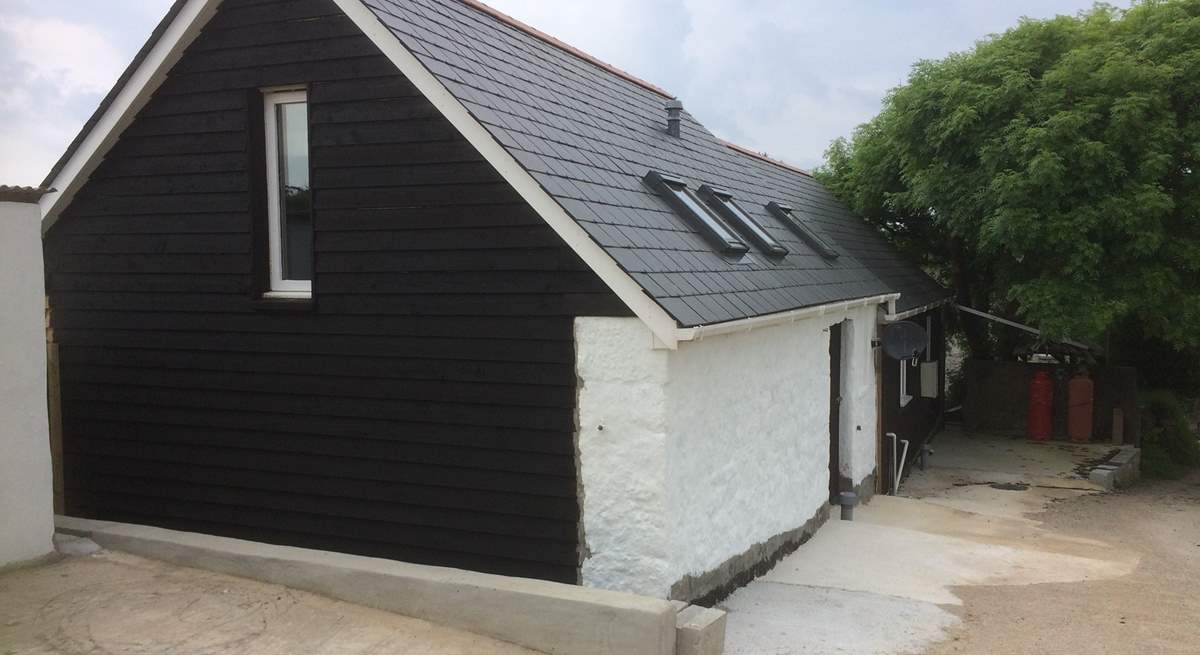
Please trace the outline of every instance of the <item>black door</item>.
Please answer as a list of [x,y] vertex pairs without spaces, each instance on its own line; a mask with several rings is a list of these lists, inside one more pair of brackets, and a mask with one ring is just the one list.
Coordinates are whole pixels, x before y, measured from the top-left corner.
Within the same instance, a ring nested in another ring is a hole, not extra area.
[[830,337],[830,398],[829,421],[829,483],[830,501],[836,503],[839,499],[841,475],[840,468],[840,410],[842,387],[842,323],[832,325],[829,329]]

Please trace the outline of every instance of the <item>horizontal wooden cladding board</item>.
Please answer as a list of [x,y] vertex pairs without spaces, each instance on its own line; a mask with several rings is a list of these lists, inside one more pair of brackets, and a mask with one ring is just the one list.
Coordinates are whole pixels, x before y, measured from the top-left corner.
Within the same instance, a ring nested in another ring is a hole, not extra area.
[[441,116],[440,111],[422,96],[409,96],[364,100],[360,99],[349,101],[340,100],[326,88],[317,98],[310,98],[310,118],[316,130],[323,130],[327,124],[365,123],[383,121],[399,121],[436,118]]
[[313,482],[313,489],[320,489],[322,485],[336,485],[338,480],[347,479],[441,487],[445,489],[462,488],[484,491],[490,490],[531,495],[570,498],[575,494],[574,478],[528,474],[495,470],[343,457],[320,456],[266,451],[127,441],[80,436],[65,443],[64,449],[75,463],[89,461],[94,457],[109,457],[146,462],[237,469],[248,477],[261,472],[284,473],[308,476]]
[[248,143],[248,136],[242,130],[216,133],[143,136],[129,136],[120,138],[109,154],[109,158],[162,156],[227,154],[234,153],[245,154]]
[[204,30],[204,38],[199,40],[193,47],[193,52],[199,53],[276,44],[307,43],[331,38],[361,35],[361,32],[347,16],[326,16],[320,20],[313,20],[306,15],[281,22],[282,29],[263,29],[263,25],[254,23],[240,25],[228,24],[224,26],[211,24]]
[[206,172],[202,173],[141,175],[129,177],[94,179],[87,190],[99,196],[116,197],[134,196],[139,197],[184,194],[242,194],[247,192],[249,188],[248,178],[243,171],[235,172]]
[[465,510],[493,514],[519,516],[576,522],[578,518],[578,503],[572,498],[505,492],[493,489],[477,490],[458,487],[450,494],[444,486],[336,478],[333,484],[315,485],[313,476],[282,472],[256,472],[251,477],[238,469],[128,459],[97,455],[88,457],[86,463],[68,462],[66,466],[73,477],[88,477],[92,486],[104,480],[118,486],[126,478],[153,482],[157,481],[206,486],[218,486],[275,493],[314,494],[346,500],[362,499],[369,501]]
[[268,25],[262,30],[271,30],[298,20],[334,17],[343,15],[336,5],[328,0],[290,0],[271,2],[238,2],[222,8],[205,26],[205,33],[222,29],[257,25]]
[[359,34],[297,42],[280,42],[234,46],[224,48],[192,51],[171,70],[172,76],[217,71],[231,71],[257,66],[292,65],[336,59],[340,60],[376,56],[379,52],[377,47]]
[[[249,313],[255,311],[255,303],[248,294],[231,291],[144,292],[140,290],[128,293],[121,291],[105,292],[92,289],[87,291],[55,292],[49,295],[52,309],[138,311],[189,312],[197,314],[210,313]],[[201,283],[206,282],[210,276],[221,286],[226,285],[231,276],[224,275],[204,276],[196,275]],[[129,332],[125,338],[130,339],[136,336],[137,332]],[[159,278],[154,285],[160,284],[166,280]],[[110,277],[109,282],[117,281]]]
[[324,146],[386,144],[401,142],[414,143],[425,141],[435,142],[455,139],[460,135],[454,127],[441,117],[431,115],[427,117],[404,120],[380,120],[355,122],[314,124],[310,136],[310,146],[316,148]]
[[540,474],[561,477],[574,470],[572,453],[541,453],[527,450],[513,451],[479,439],[483,444],[461,445],[441,443],[398,428],[392,434],[367,437],[360,436],[320,435],[259,431],[232,428],[218,429],[126,421],[125,422],[68,418],[66,423],[80,439],[96,439],[145,443],[163,447],[173,444],[205,448],[225,448],[235,451],[263,451],[300,455],[340,457],[525,474]]
[[82,211],[92,215],[141,215],[203,213],[233,213],[246,211],[249,204],[248,194],[244,192],[213,192],[133,195],[125,196],[104,195],[97,190],[86,187],[74,202],[79,203]]
[[[86,208],[73,206],[65,212],[62,220],[55,224],[53,233],[56,237],[66,234],[76,235],[89,234],[109,235],[130,234],[156,235],[165,234],[187,234],[250,233],[251,220],[247,211],[214,213],[158,214],[136,216],[120,215],[95,216],[86,214]],[[47,245],[52,247],[54,239],[49,239]]]
[[468,339],[431,336],[425,337],[359,335],[352,339],[329,335],[287,334],[194,331],[190,332],[92,329],[55,329],[56,341],[62,345],[117,348],[129,347],[220,352],[284,353],[298,356],[325,355],[506,362],[569,364],[574,362],[574,344],[568,341],[549,341],[510,339]]
[[409,251],[401,258],[389,253],[324,252],[317,263],[318,274],[333,273],[426,273],[441,271],[452,272],[489,272],[500,277],[509,271],[526,272],[540,272],[547,274],[588,272],[587,266],[572,252],[552,247],[476,251]]
[[383,358],[372,355],[356,356],[308,354],[302,357],[285,354],[254,352],[235,353],[192,350],[162,350],[139,348],[134,343],[127,348],[81,347],[60,344],[60,355],[65,366],[115,366],[135,368],[158,368],[203,371],[290,374],[358,378],[370,381],[378,379],[427,380],[512,384],[533,381],[539,384],[569,386],[575,383],[574,365],[568,363],[461,361],[415,358]]
[[250,93],[245,89],[229,89],[223,91],[172,95],[154,94],[140,113],[138,117],[153,118],[190,115],[199,112],[210,112],[240,110],[247,119],[248,125],[248,117]]
[[320,397],[369,398],[381,400],[421,400],[514,406],[573,408],[576,390],[571,386],[537,385],[534,380],[526,384],[454,382],[429,379],[380,381],[354,377],[314,376],[279,374],[109,367],[88,365],[73,367],[62,376],[64,381],[172,389],[274,393],[285,391],[292,394]]
[[390,523],[378,520],[312,514],[303,511],[197,502],[175,498],[135,496],[115,490],[105,491],[86,489],[85,496],[90,505],[118,511],[126,511],[235,525],[261,526],[297,532],[306,531],[324,535],[478,555],[518,558],[537,552],[538,560],[568,564],[577,557],[574,544],[528,536],[518,537],[473,531]]
[[126,476],[90,476],[85,472],[75,478],[74,491],[88,494],[93,501],[108,497],[122,497],[128,502],[138,502],[150,498],[160,498],[175,501],[300,513],[318,517],[345,518],[373,521],[399,529],[430,528],[506,537],[521,536],[552,542],[573,542],[578,534],[574,521],[541,519],[532,517],[420,505],[376,501],[363,499],[349,505],[341,498],[321,496],[308,492],[299,493],[267,491],[225,486],[210,486],[156,479],[152,480]]
[[449,139],[440,141],[424,141],[408,143],[390,143],[335,145],[311,148],[312,166],[317,169],[342,167],[347,168],[378,166],[391,166],[399,162],[412,161],[418,164],[446,162],[482,162],[482,158],[469,143],[461,139]]
[[301,416],[322,416],[434,423],[470,427],[501,427],[553,431],[569,434],[575,429],[572,413],[553,408],[445,401],[420,401],[339,396],[320,396],[284,393],[239,392],[112,385],[63,381],[63,402],[83,404],[94,402],[135,405],[150,407],[208,409],[214,411],[253,411]]
[[[73,306],[68,295],[74,292],[93,292],[88,295],[76,295],[74,306],[88,305],[87,298],[93,298],[107,292],[148,293],[158,293],[167,292],[176,293],[219,294],[243,296],[251,291],[253,285],[249,274],[209,275],[171,274],[153,275],[98,273],[52,273],[47,276],[47,287],[55,290],[51,301],[56,310]],[[170,311],[166,306],[154,305],[153,311]],[[196,307],[189,305],[190,310],[195,311]]]
[[316,235],[316,249],[319,254],[346,252],[360,253],[385,252],[402,262],[406,251],[482,251],[512,249],[563,247],[558,236],[543,226],[516,226],[511,227],[471,228],[439,228],[386,231],[377,233],[318,231]]
[[250,116],[243,106],[233,109],[199,112],[181,115],[153,116],[142,116],[122,133],[122,137],[143,137],[172,135],[226,133],[246,130]]
[[[544,221],[525,205],[518,203],[500,204],[345,209],[330,209],[321,213],[314,227],[319,232],[369,231],[373,232],[402,231],[426,229],[464,229],[524,227],[529,228],[545,227]],[[544,248],[542,254],[551,255],[554,251],[575,254],[559,245]],[[484,250],[463,251],[464,255],[487,257],[492,251]],[[577,257],[573,259],[582,267],[582,262]]]
[[463,317],[389,316],[364,317],[312,314],[290,315],[285,319],[269,314],[195,314],[172,312],[93,311],[55,308],[53,316],[56,329],[109,329],[159,331],[219,331],[276,334],[307,334],[332,338],[345,335],[388,336],[425,336],[443,338],[484,339],[509,339],[569,342],[573,340],[573,328],[570,320],[541,317]]
[[183,155],[168,154],[137,157],[127,157],[105,160],[91,176],[92,181],[126,178],[152,179],[162,176],[191,176],[199,174],[224,173],[236,173],[246,178],[247,158],[244,153],[216,153]]
[[[232,525],[224,523],[113,510],[108,508],[99,508],[68,500],[67,509],[69,514],[75,516],[157,526],[169,529],[196,532],[269,543],[322,550],[327,550],[439,566],[459,568],[502,575],[536,578],[569,583],[578,583],[577,564],[561,565],[540,561],[499,558],[493,555],[474,555],[367,541],[353,537],[348,538],[248,525]],[[531,551],[529,556],[533,558],[537,554]]]
[[90,234],[86,235],[65,235],[48,245],[46,249],[65,255],[78,254],[246,254],[250,252],[251,241],[249,233],[125,235]]
[[319,189],[370,189],[374,188],[443,185],[450,179],[457,184],[499,184],[503,181],[493,167],[485,162],[453,162],[451,163],[411,164],[406,165],[350,168],[319,168],[313,173],[314,186]]
[[375,78],[395,74],[396,68],[382,53],[374,56],[246,68],[230,71],[215,71],[191,73],[168,76],[157,93],[168,95],[294,85],[309,85],[322,82],[360,78]]
[[344,294],[348,293],[363,294],[517,294],[604,293],[608,288],[589,271],[564,271],[551,275],[538,271],[519,271],[477,272],[344,273],[321,272],[320,288],[323,293]]
[[319,301],[320,313],[366,314],[461,315],[498,316],[631,316],[628,307],[608,291],[604,293],[473,295],[430,294],[422,295],[324,295]]
[[560,431],[494,426],[472,426],[465,430],[462,425],[429,423],[370,417],[347,417],[280,414],[257,410],[227,410],[186,407],[162,407],[92,401],[73,407],[65,414],[70,421],[88,421],[110,423],[131,423],[203,429],[283,433],[316,436],[393,440],[399,442],[425,443],[500,450],[554,454],[574,454],[573,434]]
[[51,273],[83,273],[116,274],[139,273],[151,274],[236,275],[248,274],[252,271],[249,254],[210,254],[198,255],[176,254],[113,254],[75,253],[68,257],[57,257],[47,262],[47,271]]

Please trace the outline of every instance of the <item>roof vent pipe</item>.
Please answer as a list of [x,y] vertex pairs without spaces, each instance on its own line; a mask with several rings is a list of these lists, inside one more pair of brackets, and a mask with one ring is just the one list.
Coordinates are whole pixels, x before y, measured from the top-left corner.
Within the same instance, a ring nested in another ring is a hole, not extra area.
[[668,116],[667,123],[667,132],[670,136],[677,137],[681,137],[681,125],[683,106],[682,102],[677,99],[672,99],[666,103],[666,108]]

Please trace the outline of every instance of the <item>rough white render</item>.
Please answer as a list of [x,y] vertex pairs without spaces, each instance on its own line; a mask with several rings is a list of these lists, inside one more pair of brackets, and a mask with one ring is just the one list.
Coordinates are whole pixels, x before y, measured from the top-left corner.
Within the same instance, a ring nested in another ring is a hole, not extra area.
[[578,447],[585,550],[581,575],[585,585],[665,597],[671,583],[668,507],[666,471],[668,351],[652,349],[650,333],[638,319],[579,318],[576,323],[576,363],[578,378]]
[[701,575],[770,538],[805,525],[828,499],[829,325],[849,318],[853,322],[845,346],[843,455],[856,482],[873,472],[875,459],[875,379],[870,340],[875,329],[876,307],[866,308],[682,344],[678,350],[654,349],[651,334],[637,318],[579,318],[576,323],[577,369],[579,377],[579,453],[585,551],[581,572],[584,584],[666,598],[673,583],[689,575]]
[[876,366],[872,342],[877,335],[878,319],[876,306],[851,311],[843,325],[843,396],[840,422],[842,434],[841,445],[842,458],[841,471],[857,485],[875,471],[877,458],[878,408]]
[[45,308],[40,217],[37,205],[20,203],[0,202],[0,567],[36,558],[50,552],[53,529],[52,471],[48,432],[44,315]]

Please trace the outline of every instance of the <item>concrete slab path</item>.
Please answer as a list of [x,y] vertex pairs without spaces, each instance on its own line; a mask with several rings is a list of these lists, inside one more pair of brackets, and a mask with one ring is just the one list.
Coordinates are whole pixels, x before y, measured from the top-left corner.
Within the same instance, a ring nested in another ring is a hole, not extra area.
[[181,567],[115,552],[103,551],[89,556],[69,557],[54,564],[0,573],[0,655],[59,655],[92,654],[131,655],[203,653],[207,655],[285,655],[304,654],[353,655],[404,653],[408,655],[531,655],[535,651],[423,621],[333,600],[283,587],[216,573]]
[[1117,579],[1137,569],[1139,553],[1098,540],[1067,536],[1043,528],[1031,515],[1058,499],[1097,494],[1097,488],[1077,473],[1081,465],[1108,452],[1106,448],[1030,444],[1001,437],[969,441],[957,436],[934,444],[939,449],[928,472],[914,472],[901,493],[916,491],[923,498],[879,497],[857,510],[854,522],[831,521],[809,542],[766,575],[733,595],[721,605],[728,614],[726,653],[734,654],[850,653],[864,655],[923,652],[944,639],[960,622],[961,589],[976,586],[1019,586]]

